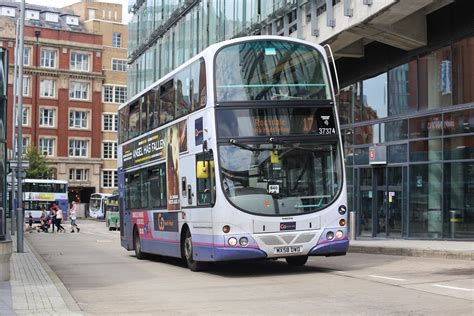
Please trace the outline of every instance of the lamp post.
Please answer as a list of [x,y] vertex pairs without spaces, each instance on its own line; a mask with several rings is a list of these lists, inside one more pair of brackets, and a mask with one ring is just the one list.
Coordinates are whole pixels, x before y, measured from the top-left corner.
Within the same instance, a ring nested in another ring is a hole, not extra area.
[[[17,253],[24,253],[24,221],[22,187],[23,170],[22,166],[23,146],[23,134],[22,124],[18,123],[18,159],[17,170],[18,174],[17,179],[18,179],[17,184],[18,192],[17,196],[18,202],[17,215]],[[21,79],[18,83],[18,116],[22,115],[23,111],[23,66],[24,44],[24,32],[25,10],[25,0],[22,0],[20,8],[21,14],[20,18],[19,41],[19,76]]]

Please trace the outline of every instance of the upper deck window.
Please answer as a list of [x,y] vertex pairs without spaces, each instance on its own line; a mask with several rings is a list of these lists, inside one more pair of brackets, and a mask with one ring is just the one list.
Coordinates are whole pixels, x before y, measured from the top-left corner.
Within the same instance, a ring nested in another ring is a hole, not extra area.
[[320,52],[313,47],[302,44],[283,41],[267,40],[265,41],[253,41],[227,46],[217,53],[215,64],[215,74],[217,102],[224,101],[258,101],[281,100],[331,100],[330,86],[323,58]]

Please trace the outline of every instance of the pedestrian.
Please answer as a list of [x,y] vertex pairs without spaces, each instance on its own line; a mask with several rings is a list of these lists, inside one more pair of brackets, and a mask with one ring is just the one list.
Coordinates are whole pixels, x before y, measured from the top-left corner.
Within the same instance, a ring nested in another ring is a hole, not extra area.
[[30,233],[32,233],[33,229],[33,218],[31,212],[29,212],[28,219],[28,224],[27,231]]
[[76,228],[78,233],[80,232],[80,229],[76,223],[77,215],[77,206],[74,200],[72,203],[72,205],[70,210],[70,214],[69,216],[71,220],[71,233],[73,233],[75,232],[74,228]]
[[51,221],[52,233],[54,233],[55,229],[54,229],[57,224],[56,223],[56,207],[57,209],[56,203],[53,202],[50,208],[50,215]]
[[58,207],[56,207],[56,223],[57,231],[60,232],[64,232],[65,234],[66,230],[64,228],[61,224],[63,217],[63,211]]

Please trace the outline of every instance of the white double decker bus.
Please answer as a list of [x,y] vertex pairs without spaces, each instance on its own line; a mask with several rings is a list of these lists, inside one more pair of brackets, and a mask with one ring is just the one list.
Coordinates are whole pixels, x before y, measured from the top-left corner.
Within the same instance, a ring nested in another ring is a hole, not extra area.
[[309,256],[333,256],[346,254],[349,244],[346,224],[347,202],[341,139],[333,89],[326,52],[321,46],[297,39],[273,36],[255,36],[226,41],[211,46],[131,99],[120,107],[119,171],[119,200],[122,246],[135,252],[137,258],[142,259],[148,253],[184,258],[192,271],[201,270],[210,262],[255,259],[285,258],[289,265],[304,265]]

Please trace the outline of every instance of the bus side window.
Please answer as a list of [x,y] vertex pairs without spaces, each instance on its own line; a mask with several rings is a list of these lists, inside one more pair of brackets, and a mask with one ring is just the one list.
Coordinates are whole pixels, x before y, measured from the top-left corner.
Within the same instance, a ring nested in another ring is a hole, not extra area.
[[160,125],[170,121],[174,119],[175,107],[174,108],[175,102],[175,94],[174,79],[172,79],[160,86]]
[[206,90],[206,79],[205,64],[203,59],[195,62],[191,65],[191,79],[192,101],[192,110],[198,109],[205,106],[207,101]]
[[147,97],[149,105],[148,112],[148,128],[151,129],[158,127],[159,123],[159,101],[158,103],[159,97],[159,88],[157,87],[151,90],[147,93]]
[[149,188],[148,193],[148,203],[150,208],[167,208],[166,189],[167,191],[166,181],[165,164],[161,164],[148,169],[148,176],[147,174]]
[[129,132],[128,124],[129,108],[130,107],[126,106],[125,107],[121,109],[119,114],[120,120],[120,125],[119,142],[123,142],[129,139],[128,130]]
[[177,86],[176,95],[176,116],[177,118],[185,115],[192,111],[192,107],[190,80],[191,72],[189,66],[178,73],[176,77],[176,83],[177,81],[176,88]]
[[129,136],[130,138],[138,136],[140,133],[140,106],[139,101],[136,101],[136,102],[130,105],[129,120],[128,124],[129,128]]
[[214,165],[213,154],[211,150],[209,152],[201,153],[196,156],[196,168],[205,168],[206,177],[202,176],[203,172],[197,169],[196,171],[197,189],[197,205],[213,205],[215,201],[215,178]]

